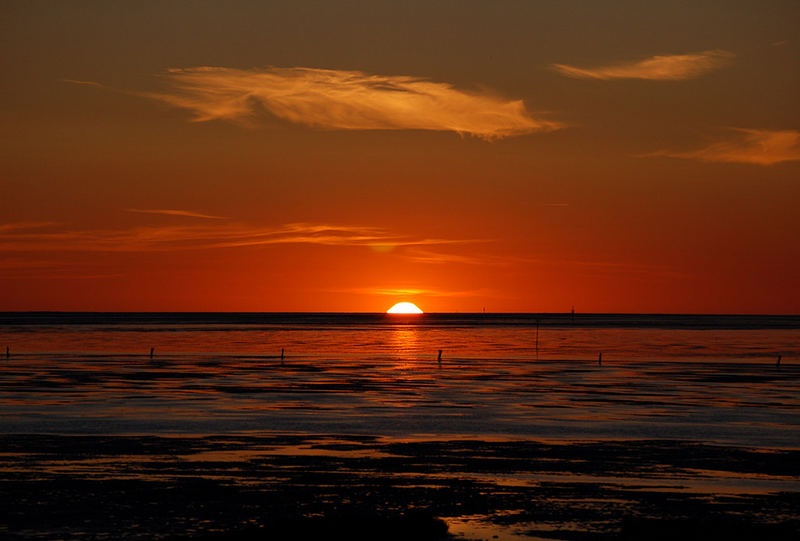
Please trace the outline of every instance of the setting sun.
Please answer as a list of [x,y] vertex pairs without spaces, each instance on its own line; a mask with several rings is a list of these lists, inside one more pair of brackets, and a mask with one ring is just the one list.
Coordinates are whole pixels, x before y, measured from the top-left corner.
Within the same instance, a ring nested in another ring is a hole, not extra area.
[[409,302],[400,302],[391,307],[387,312],[391,314],[421,314],[424,312],[414,304]]

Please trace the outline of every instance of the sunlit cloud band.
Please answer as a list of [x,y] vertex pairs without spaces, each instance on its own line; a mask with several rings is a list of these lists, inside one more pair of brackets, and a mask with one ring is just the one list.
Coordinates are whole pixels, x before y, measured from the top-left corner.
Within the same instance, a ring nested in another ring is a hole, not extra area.
[[649,156],[663,156],[675,158],[694,159],[709,162],[721,162],[763,165],[771,165],[782,162],[800,160],[800,132],[793,130],[766,130],[737,128],[732,130],[734,136],[723,140],[715,142],[698,150],[686,151],[677,151],[663,150],[646,155]]
[[374,75],[353,71],[305,68],[270,68],[246,70],[218,67],[197,67],[168,70],[166,77],[172,87],[167,91],[143,94],[193,112],[197,121],[220,119],[251,122],[264,110],[279,118],[298,124],[333,130],[426,130],[449,131],[471,135],[488,140],[562,128],[563,124],[551,120],[531,117],[521,100],[508,100],[490,94],[458,90],[449,84],[408,76]]
[[42,231],[42,224],[0,224],[0,250],[23,252],[40,251],[141,252],[248,247],[284,244],[306,244],[332,246],[423,246],[468,243],[477,240],[468,240],[406,237],[393,234],[378,228],[344,225],[301,223],[293,223],[275,227],[267,227],[233,223],[192,225],[137,226],[123,229],[80,229],[68,230],[57,226]]
[[334,289],[326,290],[332,292],[353,294],[374,296],[375,295],[395,297],[465,297],[488,296],[494,296],[494,292],[488,289],[462,290],[428,289],[420,288],[365,287],[365,288]]
[[591,68],[584,68],[563,64],[554,64],[551,68],[566,76],[574,78],[607,80],[614,79],[676,80],[683,80],[697,77],[711,71],[727,65],[735,55],[727,51],[719,50],[710,50],[697,53],[655,56],[639,61],[626,62]]
[[162,215],[193,218],[210,219],[225,219],[225,217],[205,214],[191,211],[172,209],[141,209],[131,208],[126,210],[133,213]]

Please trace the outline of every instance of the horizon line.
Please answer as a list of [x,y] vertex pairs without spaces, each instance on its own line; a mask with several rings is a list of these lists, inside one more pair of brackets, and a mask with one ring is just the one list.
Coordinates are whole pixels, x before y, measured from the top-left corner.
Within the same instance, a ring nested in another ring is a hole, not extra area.
[[394,317],[400,316],[451,315],[551,315],[584,316],[607,316],[628,315],[651,316],[755,316],[800,317],[800,313],[732,312],[577,312],[519,312],[515,311],[507,312],[468,312],[464,311],[444,312],[424,312],[420,314],[389,314],[384,311],[208,311],[184,310],[171,311],[157,310],[153,311],[147,310],[123,311],[115,310],[46,310],[0,310],[0,315],[11,314],[163,314],[167,315],[186,314],[231,314],[264,315],[307,315],[311,314],[328,315],[390,315]]

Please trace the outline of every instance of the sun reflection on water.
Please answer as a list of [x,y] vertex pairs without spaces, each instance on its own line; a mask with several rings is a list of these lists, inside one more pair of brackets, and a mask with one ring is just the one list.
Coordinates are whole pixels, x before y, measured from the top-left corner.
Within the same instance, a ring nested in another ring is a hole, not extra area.
[[[397,326],[392,328],[390,342],[391,354],[399,360],[410,361],[417,359],[419,356],[419,332],[417,328],[409,326]],[[402,368],[410,368],[410,363],[404,361]]]

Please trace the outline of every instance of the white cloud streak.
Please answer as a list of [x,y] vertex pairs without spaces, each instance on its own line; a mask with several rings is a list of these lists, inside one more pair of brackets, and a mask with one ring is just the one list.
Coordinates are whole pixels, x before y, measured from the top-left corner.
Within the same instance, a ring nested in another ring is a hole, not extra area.
[[692,159],[709,162],[738,163],[761,165],[767,166],[783,162],[800,160],[800,132],[793,130],[769,130],[733,128],[733,136],[713,143],[700,149],[689,151],[679,151],[663,150],[648,154],[645,156],[662,156],[675,158]]
[[617,79],[636,79],[668,81],[682,80],[695,78],[713,70],[723,67],[731,62],[735,55],[731,52],[720,50],[710,50],[696,53],[655,56],[637,61],[626,62],[591,68],[584,68],[563,64],[553,64],[552,68],[563,75],[574,78],[606,80]]
[[329,130],[424,130],[451,131],[490,140],[536,132],[551,131],[565,127],[561,122],[531,117],[521,100],[508,100],[490,94],[458,90],[449,84],[408,76],[374,75],[353,71],[306,68],[270,68],[246,70],[218,67],[169,69],[165,76],[172,87],[167,91],[139,94],[192,111],[197,122],[219,119],[247,122],[255,119],[261,109],[277,117],[295,123]]

